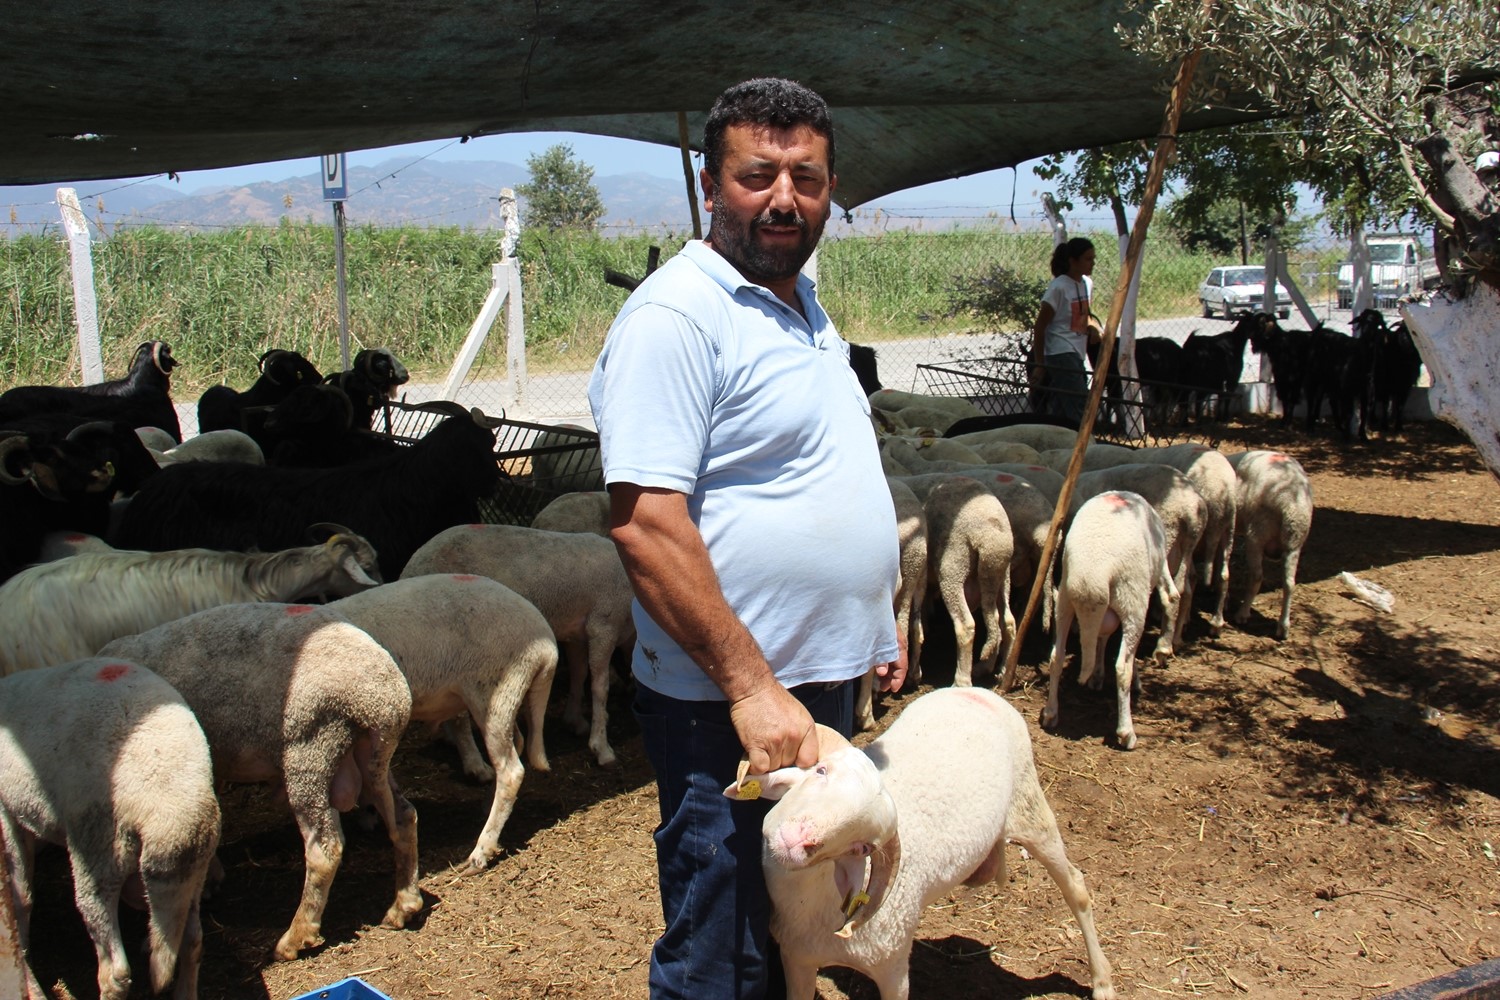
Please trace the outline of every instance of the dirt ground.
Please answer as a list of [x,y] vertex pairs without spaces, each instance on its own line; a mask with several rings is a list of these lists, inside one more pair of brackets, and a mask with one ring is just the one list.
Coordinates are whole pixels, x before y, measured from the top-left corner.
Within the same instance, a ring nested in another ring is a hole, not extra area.
[[[1112,749],[1113,696],[1066,684],[1058,734],[1038,729],[1046,636],[1030,635],[1022,662],[1027,686],[1009,696],[1031,723],[1038,766],[1071,854],[1093,890],[1100,933],[1121,996],[1372,997],[1500,954],[1500,588],[1500,489],[1462,438],[1440,423],[1421,424],[1389,439],[1346,447],[1257,421],[1229,427],[1220,448],[1281,447],[1298,457],[1312,477],[1316,507],[1286,642],[1270,638],[1280,595],[1263,592],[1246,627],[1209,639],[1201,606],[1176,659],[1144,670],[1134,753]],[[271,962],[270,950],[295,908],[304,867],[292,821],[257,787],[227,792],[222,855],[230,876],[206,906],[202,997],[285,1000],[353,974],[392,997],[601,998],[645,996],[648,949],[660,926],[650,834],[657,818],[654,788],[624,692],[614,692],[610,730],[622,765],[602,770],[554,713],[547,735],[554,772],[528,775],[502,839],[506,854],[485,874],[455,879],[487,812],[491,789],[466,782],[446,745],[410,734],[396,762],[407,794],[418,810],[427,910],[409,930],[377,927],[391,896],[391,853],[383,835],[354,829],[323,923],[327,944],[294,963]],[[1081,939],[1062,900],[1037,863],[1010,849],[1008,884],[960,891],[930,908],[913,951],[914,996],[1085,997],[1088,976]],[[93,952],[72,904],[65,858],[55,850],[40,858],[31,960],[56,998],[95,997]],[[860,975],[832,969],[819,981],[823,1000],[874,1000],[874,987]],[[1389,615],[1356,602],[1338,574],[1346,570],[1389,588],[1397,603]],[[928,678],[942,683],[945,650],[931,643]],[[904,696],[881,704],[881,729],[900,712]],[[143,921],[134,913],[126,921],[131,946],[143,938]]]

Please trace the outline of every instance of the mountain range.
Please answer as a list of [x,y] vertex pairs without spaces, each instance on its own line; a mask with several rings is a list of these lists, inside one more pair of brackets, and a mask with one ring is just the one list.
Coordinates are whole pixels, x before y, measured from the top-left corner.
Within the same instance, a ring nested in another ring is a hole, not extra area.
[[[149,225],[197,228],[276,224],[284,217],[297,222],[332,222],[332,207],[322,199],[321,177],[317,171],[281,180],[180,192],[171,180],[81,182],[73,185],[86,216],[106,233],[120,226]],[[498,194],[502,188],[514,188],[530,180],[527,167],[499,161],[409,161],[392,159],[372,167],[350,167],[345,212],[349,224],[445,226],[486,229],[502,227]],[[643,172],[594,176],[593,181],[607,209],[601,226],[613,232],[666,229],[681,232],[692,229],[684,182]],[[55,185],[0,186],[0,231],[12,234],[37,232],[60,225]]]

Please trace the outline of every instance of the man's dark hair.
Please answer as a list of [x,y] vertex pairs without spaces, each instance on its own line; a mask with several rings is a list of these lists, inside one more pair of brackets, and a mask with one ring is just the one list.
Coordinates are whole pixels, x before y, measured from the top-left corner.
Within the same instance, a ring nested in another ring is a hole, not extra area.
[[724,133],[730,125],[749,125],[783,129],[805,125],[828,140],[828,172],[833,175],[834,159],[834,134],[827,104],[817,93],[797,82],[780,78],[756,78],[731,86],[719,96],[708,115],[704,133],[705,168],[716,182],[720,179],[724,146]]

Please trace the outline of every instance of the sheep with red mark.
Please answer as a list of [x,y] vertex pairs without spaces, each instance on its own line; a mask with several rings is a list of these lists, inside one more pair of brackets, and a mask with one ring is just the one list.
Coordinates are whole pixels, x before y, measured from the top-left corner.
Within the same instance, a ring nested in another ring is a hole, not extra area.
[[904,1000],[909,994],[909,962],[914,938],[926,907],[960,885],[1005,884],[1005,844],[1015,842],[1044,866],[1073,914],[1084,943],[1093,1000],[1114,1000],[1111,967],[1099,944],[1090,894],[1082,874],[1069,860],[1055,818],[1038,779],[1027,725],[1011,705],[991,691],[970,688],[937,690],[912,701],[886,733],[860,750],[829,729],[819,726],[820,758],[814,768],[785,768],[762,776],[745,776],[724,791],[731,798],[767,797],[778,800],[764,818],[762,863],[772,902],[771,930],[780,947],[789,998],[813,1000],[819,968],[836,965],[858,971],[874,979],[882,1000]]
[[[402,578],[437,573],[469,573],[488,577],[509,587],[536,606],[553,630],[568,665],[570,685],[564,720],[578,732],[589,732],[588,745],[601,766],[613,765],[617,759],[607,737],[607,704],[611,654],[616,648],[627,650],[635,643],[636,631],[632,614],[633,592],[614,542],[588,533],[563,533],[509,525],[468,524],[441,531],[412,555]],[[584,677],[589,679],[593,720],[586,721],[583,714]]]
[[[220,835],[220,810],[214,791],[210,750],[201,727],[181,695],[159,676],[139,665],[113,657],[80,661],[0,679],[0,812],[20,954],[29,948],[33,861],[37,841],[62,845],[68,850],[74,882],[74,899],[97,952],[99,996],[104,1000],[124,1000],[131,991],[132,975],[117,913],[122,896],[144,898],[149,914],[149,983],[156,994],[175,982],[175,1000],[195,1000],[202,947],[199,901]],[[27,967],[28,996],[48,996]]]
[[329,523],[309,528],[317,543],[271,553],[246,553],[193,549],[153,552],[117,550],[86,552],[29,567],[0,585],[0,676],[92,655],[113,639],[142,632],[161,624],[218,605],[257,601],[280,602],[346,596],[381,583],[375,550],[365,539]]
[[980,609],[985,629],[984,642],[978,655],[981,673],[992,674],[998,658],[1006,654],[1015,635],[1015,620],[1009,606],[1010,568],[1015,546],[1004,505],[980,481],[961,475],[938,474],[901,479],[921,501],[927,522],[928,592],[940,599],[953,625],[956,647],[955,686],[971,687],[975,661],[976,622],[970,606],[971,594]]
[[1165,533],[1166,557],[1174,588],[1182,597],[1181,601],[1163,602],[1163,624],[1153,654],[1160,659],[1168,658],[1181,643],[1190,611],[1195,569],[1193,555],[1204,532],[1208,517],[1207,503],[1184,474],[1169,465],[1143,463],[1119,465],[1081,474],[1077,478],[1070,505],[1070,519],[1076,517],[1083,504],[1096,495],[1110,491],[1126,491],[1143,496],[1160,518]]
[[1167,564],[1167,541],[1162,520],[1142,495],[1113,489],[1090,498],[1077,511],[1064,542],[1047,700],[1040,721],[1047,730],[1057,727],[1059,716],[1059,684],[1066,660],[1067,640],[1076,616],[1082,653],[1078,683],[1101,687],[1106,641],[1117,629],[1122,633],[1115,666],[1117,693],[1117,741],[1125,751],[1135,748],[1137,740],[1131,716],[1131,695],[1140,689],[1134,663],[1152,593],[1158,596],[1171,618],[1180,597]]
[[1024,423],[954,434],[949,438],[970,447],[984,443],[1005,442],[1025,444],[1039,453],[1047,450],[1061,448],[1072,448],[1078,436],[1077,429],[1046,423]]
[[374,806],[393,844],[396,896],[381,923],[401,929],[423,906],[418,880],[416,812],[396,787],[389,764],[413,710],[409,683],[389,654],[375,640],[325,607],[261,603],[226,605],[206,610],[109,643],[99,655],[125,658],[149,667],[176,688],[196,715],[211,748],[215,782],[273,783],[282,787],[303,839],[306,871],[301,900],[291,923],[275,945],[274,957],[284,961],[322,943],[321,924],[331,885],[343,857],[344,837],[338,814],[366,801]]
[[1260,590],[1266,559],[1281,561],[1282,603],[1274,634],[1281,641],[1289,635],[1290,615],[1300,554],[1309,532],[1313,514],[1313,500],[1310,482],[1299,462],[1282,452],[1258,450],[1226,455],[1238,478],[1235,564],[1231,572],[1230,588],[1236,592],[1238,604],[1232,619],[1241,626],[1249,620],[1251,602]]
[[[500,854],[499,835],[515,804],[524,773],[517,747],[517,718],[524,705],[527,716],[526,756],[533,770],[550,771],[543,734],[543,721],[558,659],[555,635],[539,611],[513,590],[485,577],[466,575],[413,576],[330,603],[328,610],[364,631],[387,650],[405,676],[412,693],[411,720],[440,724],[457,718],[463,723],[459,745],[467,773],[496,785],[490,812],[465,868],[470,873],[484,870]],[[493,767],[484,763],[474,745],[468,718],[478,725]]]

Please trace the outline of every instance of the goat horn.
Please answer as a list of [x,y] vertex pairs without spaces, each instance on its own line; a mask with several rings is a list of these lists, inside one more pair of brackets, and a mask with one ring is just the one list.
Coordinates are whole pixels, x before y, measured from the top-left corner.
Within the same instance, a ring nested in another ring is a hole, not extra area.
[[502,426],[504,422],[504,412],[503,409],[499,417],[490,417],[477,407],[470,409],[470,415],[476,424],[487,429],[492,430],[496,429]]
[[66,439],[70,441],[78,440],[83,433],[101,430],[113,433],[114,425],[109,421],[91,421],[78,425],[68,432]]
[[10,485],[22,485],[29,482],[29,476],[16,476],[9,471],[9,462],[12,454],[22,450],[29,449],[29,439],[23,432],[0,432],[6,436],[0,437],[0,482]]

